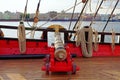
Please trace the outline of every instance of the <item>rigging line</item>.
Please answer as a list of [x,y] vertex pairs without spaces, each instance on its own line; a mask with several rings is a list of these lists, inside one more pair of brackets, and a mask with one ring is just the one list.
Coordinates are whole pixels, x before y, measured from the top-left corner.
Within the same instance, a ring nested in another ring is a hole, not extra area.
[[41,0],[39,0],[37,7],[36,13],[36,17],[38,17],[40,4],[41,2]]
[[[106,10],[105,14],[107,14],[107,13],[112,5],[112,4],[114,0],[112,0],[112,1],[109,6],[110,7]],[[100,27],[102,23],[100,23],[99,26]],[[97,6],[96,9],[97,11]],[[98,6],[98,3],[97,4]]]
[[112,5],[114,0],[112,0],[112,1],[109,7],[106,12],[106,15]]
[[92,12],[91,6],[91,2],[93,1],[90,0],[89,5],[90,12]]
[[105,0],[102,0],[94,16],[92,19],[92,20],[89,26],[91,26],[92,25],[95,18],[101,6],[104,1]]
[[[82,13],[81,19],[77,24],[75,29],[76,29],[80,28],[83,22],[82,22],[86,16],[85,13],[86,15],[87,10],[89,5],[87,4],[85,9],[84,10],[83,15]],[[78,25],[78,26],[77,27],[77,25]]]
[[[62,13],[49,20],[44,23],[40,26],[39,27],[39,28],[43,26],[49,22],[56,18],[62,14],[64,13]],[[73,8],[75,6],[73,6],[69,8],[64,11],[65,13]],[[77,6],[81,3],[83,2],[80,2],[75,5]]]
[[73,30],[74,30],[78,22],[81,18],[85,8],[89,0],[87,0],[82,9],[81,13],[80,13],[78,18],[73,28]]
[[[34,19],[33,28],[35,24],[35,23],[39,22],[38,21],[39,9],[41,0],[39,0],[36,11]],[[36,20],[37,17],[37,22]]]
[[[86,7],[84,11],[84,14],[82,14],[83,16],[81,16],[81,21],[78,21],[77,26],[76,24],[75,30],[80,29],[82,22],[84,18],[84,15],[86,12],[89,5],[86,5]],[[74,41],[76,36],[76,34],[73,39]],[[71,38],[72,34],[72,32],[70,35]]]
[[26,3],[23,16],[22,17],[22,21],[24,21],[26,16],[27,10],[28,0],[26,0]]
[[[81,18],[80,22],[79,20],[75,28],[75,30],[81,27],[82,22],[86,13],[88,8],[88,4],[87,4],[81,17]],[[83,6],[84,6],[84,5],[83,4]]]
[[[63,13],[60,14],[56,16],[50,20],[47,21],[38,27],[37,27],[33,30],[36,30],[43,26],[54,19],[61,15]],[[69,8],[64,11],[65,12],[66,12],[72,9],[74,6],[73,6]],[[83,2],[80,2],[75,5],[77,6],[81,3]],[[31,33],[32,32],[28,32],[27,34]]]
[[97,11],[97,10],[99,3],[100,0],[98,0],[95,11]]
[[[35,17],[38,17],[39,12],[39,8],[41,0],[39,0],[36,11]],[[28,22],[28,18],[27,20],[27,24],[31,27],[35,26],[33,24],[33,26]]]
[[[39,0],[36,11],[34,18],[34,19],[33,23],[32,28],[37,27],[37,24],[39,20],[38,17],[39,13],[39,9],[41,0]],[[35,30],[32,30],[31,33],[30,38],[34,38]]]
[[68,30],[70,30],[71,25],[74,14],[76,6],[77,0],[75,0],[75,2],[72,14],[71,19]]
[[29,27],[33,27],[32,26],[29,22],[29,21],[28,17],[26,21]]
[[117,0],[117,1],[109,17],[102,31],[103,33],[104,31],[105,30],[108,23],[114,12],[114,11],[116,8],[119,2],[119,0]]

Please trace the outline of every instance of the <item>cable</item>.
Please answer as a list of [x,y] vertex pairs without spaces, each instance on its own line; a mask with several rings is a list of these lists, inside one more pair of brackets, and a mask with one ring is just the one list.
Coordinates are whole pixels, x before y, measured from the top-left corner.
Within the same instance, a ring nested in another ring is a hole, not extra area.
[[75,0],[75,2],[72,14],[71,19],[68,30],[70,30],[71,25],[74,14],[75,9],[77,1],[78,0]]
[[[49,20],[44,23],[38,27],[37,27],[33,30],[36,30],[47,24],[49,22],[61,15],[62,15],[62,13]],[[65,12],[66,12],[72,9],[74,6],[73,6],[69,8],[64,11]],[[80,2],[75,5],[77,6],[81,3],[83,2]],[[30,32],[26,34],[32,33]]]
[[111,14],[108,19],[102,31],[103,33],[104,31],[105,30],[108,23],[114,12],[114,11],[116,8],[119,2],[119,0],[117,0],[117,1],[111,13]]
[[73,30],[74,30],[78,22],[81,18],[84,10],[89,0],[87,0],[82,9],[81,13],[80,13],[78,18],[73,28]]
[[89,26],[91,26],[92,25],[95,18],[102,4],[104,0],[102,0],[94,16],[92,19],[92,20]]

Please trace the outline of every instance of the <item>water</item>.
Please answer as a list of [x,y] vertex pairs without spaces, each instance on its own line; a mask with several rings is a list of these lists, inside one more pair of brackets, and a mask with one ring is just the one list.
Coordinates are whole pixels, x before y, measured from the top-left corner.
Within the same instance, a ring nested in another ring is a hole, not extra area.
[[[109,23],[106,28],[105,31],[106,32],[111,32],[112,28],[116,33],[120,33],[120,22],[109,22]],[[67,29],[68,29],[70,22],[68,21],[62,22],[64,21],[53,21],[49,22],[43,26],[41,27],[47,27],[54,24],[58,24],[61,25]],[[107,22],[96,21],[98,22],[94,22],[92,26],[94,29],[98,31],[102,31],[106,23]],[[5,37],[13,37],[17,38],[17,30],[3,29],[2,29],[5,35]],[[19,22],[2,22],[4,21],[0,22],[0,25],[5,25],[18,26],[19,24]],[[36,31],[35,35],[35,39],[40,39],[41,35],[42,32],[38,31]],[[54,43],[53,37],[50,36],[54,36],[54,33],[48,33],[48,41],[49,39],[51,43],[53,41]],[[86,21],[82,22],[82,23],[81,27],[89,25],[91,23],[89,21]],[[111,36],[107,36],[106,38],[105,36],[105,42],[110,42],[111,40]],[[24,23],[26,27],[30,27],[31,24],[32,26],[32,22],[29,22],[29,25],[28,22],[26,22]],[[45,21],[42,21],[38,22],[38,24],[39,26],[47,22]],[[75,21],[73,21],[70,29],[72,30],[73,27],[75,23]],[[27,38],[31,37],[30,36],[30,34],[26,35]],[[118,39],[117,35],[115,40],[117,43],[117,37]],[[26,33],[30,32],[31,31],[26,31]]]

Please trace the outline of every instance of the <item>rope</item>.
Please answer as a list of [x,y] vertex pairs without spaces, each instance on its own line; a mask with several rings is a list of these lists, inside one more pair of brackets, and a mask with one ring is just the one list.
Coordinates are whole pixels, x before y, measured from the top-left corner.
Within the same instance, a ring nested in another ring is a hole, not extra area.
[[112,5],[114,0],[112,0],[112,2],[110,4],[108,9],[107,9],[105,14],[107,14],[109,11]]
[[89,0],[89,8],[91,13],[92,11],[91,6],[91,2],[93,1]]
[[102,0],[98,8],[97,9],[95,15],[94,13],[94,17],[93,17],[89,26],[91,26],[92,25],[97,14],[101,6],[104,1],[105,0]]
[[4,37],[4,33],[3,32],[0,27],[0,37]]
[[109,17],[102,31],[103,32],[104,32],[107,26],[109,21],[113,14],[119,2],[119,0],[117,0],[117,1]]
[[111,41],[112,41],[111,46],[113,52],[115,48],[115,33],[112,28],[112,32]]
[[[29,33],[31,33],[30,36],[30,38],[34,38],[35,30],[34,29]],[[37,23],[33,23],[33,24],[32,28],[37,28]],[[34,26],[35,27],[33,27],[33,26]]]
[[[87,11],[87,6],[88,8],[87,4],[86,6],[82,14],[81,13],[81,18],[77,23],[75,28],[73,29],[76,30],[80,28],[83,21],[85,15]],[[83,7],[84,7],[84,6],[83,5]]]
[[98,0],[95,10],[96,12],[100,1],[101,0]]
[[76,6],[77,0],[75,0],[75,2],[72,14],[71,19],[68,30],[70,30],[71,25],[74,14]]
[[17,37],[18,35],[19,47],[20,53],[22,53],[22,54],[26,52],[26,42],[25,29],[23,22],[20,22],[20,25],[18,26]]
[[26,18],[26,16],[27,10],[28,0],[26,0],[26,3],[23,16],[22,15],[22,20],[23,22]]
[[[33,25],[32,28],[37,28],[37,24],[39,20],[38,17],[39,13],[39,9],[41,1],[42,0],[39,0],[37,7],[36,12],[34,19]],[[32,30],[30,36],[30,38],[34,38],[35,32],[35,30]]]
[[[93,36],[92,27],[88,27],[90,28],[81,28],[81,29],[77,31],[76,45],[77,46],[79,46],[81,44],[82,53],[84,57],[92,57],[92,52],[93,48],[92,50],[92,44]],[[88,43],[85,39],[85,32],[88,32]]]
[[[79,27],[80,29],[80,27],[82,23],[81,21],[83,21],[83,16],[81,16],[85,13],[84,12],[86,12],[87,8],[86,7],[89,0],[84,0],[83,9],[82,7],[81,13],[80,13],[76,22],[73,28],[73,30],[77,30]],[[70,35],[70,39],[72,36],[72,32]],[[76,34],[73,39],[74,41],[76,36]],[[84,10],[85,10],[86,11],[84,11]]]
[[85,8],[86,8],[87,4],[89,0],[87,0],[84,5],[80,14],[79,15],[77,20],[73,28],[73,31],[75,29],[78,22],[79,21],[80,21]]
[[[88,8],[87,4],[85,8],[84,7],[86,5],[83,5],[84,11],[83,12],[81,15],[81,19],[77,22],[75,27],[74,28],[75,31],[79,30],[81,27],[82,21],[83,23],[84,16],[87,10],[87,6]],[[76,35],[75,33],[73,40],[75,40]],[[72,33],[69,35],[72,36]]]
[[98,39],[99,41],[98,37],[98,33],[95,29],[94,32],[95,33],[94,36],[93,41],[94,39],[94,46],[93,44],[94,51],[98,51]]
[[20,23],[18,27],[17,34],[19,45],[19,49],[21,54],[24,54],[26,51],[26,38],[25,29],[23,21],[25,20],[27,11],[28,0],[26,0],[26,3],[23,16],[22,17],[22,21],[21,19]]
[[[55,19],[59,16],[63,14],[63,13],[60,14],[51,19],[47,21],[41,25],[40,24],[39,28],[45,25],[49,22],[53,20],[54,19]],[[75,7],[73,6],[65,10],[63,10],[65,13]],[[83,2],[80,2],[75,5],[77,6],[81,3]]]
[[81,41],[81,37],[80,33],[81,35],[81,30],[80,29],[76,31],[76,46],[78,47],[80,45]]
[[[49,20],[44,23],[38,27],[35,27],[34,31],[40,28],[45,25],[49,22],[61,15],[64,13],[62,13]],[[64,11],[65,13],[75,7],[73,6],[69,8]],[[77,6],[81,3],[83,2],[79,2],[75,5]],[[27,34],[28,34],[32,32],[28,32]]]
[[[95,15],[96,13],[94,15],[93,19],[92,20],[90,24],[90,27],[93,23],[96,23],[94,22],[94,19],[97,16]],[[114,0],[112,0],[112,1],[109,7],[108,10],[106,10],[105,14],[107,14],[108,11],[109,11],[110,7],[111,7]],[[97,7],[99,7],[100,6],[101,9],[101,6],[99,5],[100,0],[98,0],[97,5],[95,11],[97,11]],[[102,25],[102,23],[99,24],[99,28]],[[105,1],[105,0],[104,0]],[[98,5],[99,5],[99,6]]]

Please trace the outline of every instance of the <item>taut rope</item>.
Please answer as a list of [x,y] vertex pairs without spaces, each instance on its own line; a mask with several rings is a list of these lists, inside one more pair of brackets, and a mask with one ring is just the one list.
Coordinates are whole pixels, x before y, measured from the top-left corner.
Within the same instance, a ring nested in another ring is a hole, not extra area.
[[34,28],[37,28],[37,24],[39,20],[38,18],[39,14],[39,9],[41,1],[42,0],[39,0],[37,7],[36,12],[34,19],[33,26],[32,25],[33,30],[31,31],[30,38],[34,39],[35,32]]

